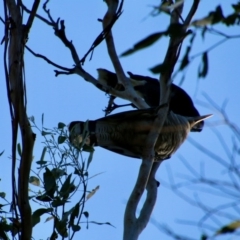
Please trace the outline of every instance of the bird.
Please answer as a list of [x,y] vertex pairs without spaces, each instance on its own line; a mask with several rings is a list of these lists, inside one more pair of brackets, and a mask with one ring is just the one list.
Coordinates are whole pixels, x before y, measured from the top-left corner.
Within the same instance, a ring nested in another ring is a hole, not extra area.
[[[160,93],[160,88],[158,79],[153,78],[146,76],[137,75],[127,71],[130,77],[129,79],[134,89],[139,96],[144,99],[147,104],[151,107],[156,107],[159,105]],[[184,116],[189,117],[199,117],[200,115],[198,111],[195,107],[193,102],[190,96],[183,89],[176,85],[172,83],[171,86],[171,90],[169,102],[169,108],[173,113]],[[102,68],[97,69],[98,73],[98,79],[99,83],[109,86],[115,89],[120,91],[124,91],[125,89],[123,85],[118,83],[117,75],[112,72]],[[118,106],[113,102],[116,97],[112,95],[109,102],[109,105],[106,110],[108,113]],[[201,121],[195,125],[191,130],[193,132],[201,132],[204,126],[204,121]],[[125,104],[125,106],[130,104]]]
[[[95,120],[88,120],[87,125],[82,121],[74,121],[69,124],[69,139],[71,144],[76,147],[84,143],[87,146],[98,146],[122,155],[134,158],[143,158],[142,150],[144,149],[145,143],[154,121],[158,114],[159,107],[127,111],[111,115]],[[172,111],[168,111],[167,116],[157,140],[154,148],[156,161],[170,158],[173,153],[177,150],[187,137],[188,134],[193,127],[198,123],[211,116],[211,115],[187,117],[176,114]],[[84,140],[84,129],[87,130],[87,134]]]

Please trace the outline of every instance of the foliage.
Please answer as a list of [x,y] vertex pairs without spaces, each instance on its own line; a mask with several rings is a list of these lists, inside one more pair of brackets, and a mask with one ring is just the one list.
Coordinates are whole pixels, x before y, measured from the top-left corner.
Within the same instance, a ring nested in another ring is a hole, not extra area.
[[[240,35],[229,35],[224,32],[220,32],[217,28],[219,25],[229,27],[235,27],[239,26],[240,22],[240,1],[236,4],[231,4],[232,8],[232,12],[225,17],[222,8],[220,5],[216,6],[216,9],[212,11],[206,16],[198,20],[191,21],[190,29],[185,37],[189,44],[186,48],[185,52],[179,62],[180,62],[179,67],[173,75],[173,77],[177,75],[178,72],[183,74],[182,80],[184,80],[186,71],[189,66],[196,57],[201,57],[198,70],[198,78],[204,78],[207,76],[209,68],[209,52],[225,42],[232,39],[240,38]],[[152,33],[152,34],[146,37],[135,44],[134,43],[134,47],[125,51],[121,55],[122,57],[127,56],[149,47],[158,41],[162,38],[174,34],[178,36],[182,32],[178,30],[181,29],[181,25],[170,25],[166,31]],[[197,54],[193,55],[191,50],[194,49],[194,40],[200,35],[203,41],[207,34],[211,34],[218,35],[222,39],[216,43],[205,50]],[[170,1],[163,1],[159,6],[155,6],[150,14],[150,15],[155,17],[161,14],[165,13],[170,14],[172,6],[165,5]],[[165,66],[161,63],[154,66],[149,69],[152,73],[156,74],[163,73]],[[184,21],[181,17],[181,19],[184,24]]]
[[[31,194],[29,199],[41,206],[32,213],[32,227],[36,226],[40,222],[40,218],[44,215],[46,217],[44,222],[53,221],[53,232],[51,233],[51,237],[59,235],[63,237],[68,237],[69,239],[73,239],[74,234],[81,229],[82,217],[86,218],[88,224],[89,213],[83,210],[87,200],[92,197],[98,188],[97,188],[92,191],[87,190],[87,185],[90,178],[89,175],[89,167],[92,160],[94,149],[90,148],[87,149],[89,155],[87,159],[83,158],[82,152],[83,146],[78,149],[71,146],[68,139],[68,133],[67,126],[63,123],[58,123],[57,127],[53,129],[46,128],[42,126],[40,130],[36,125],[33,117],[31,117],[32,127],[38,130],[44,138],[44,145],[40,159],[36,163],[36,170],[32,169],[32,173],[29,179],[29,183],[33,186],[30,190]],[[17,231],[12,228],[13,223],[9,223],[11,217],[1,218],[1,229],[5,232],[11,231],[14,236],[19,229]],[[73,203],[73,195],[77,195],[77,202]],[[4,192],[0,194],[1,197],[7,202]],[[9,204],[1,205],[1,209],[10,205]],[[1,214],[8,212],[1,210]],[[21,151],[19,151],[19,155],[21,155]],[[43,123],[43,116],[42,118],[42,125]]]

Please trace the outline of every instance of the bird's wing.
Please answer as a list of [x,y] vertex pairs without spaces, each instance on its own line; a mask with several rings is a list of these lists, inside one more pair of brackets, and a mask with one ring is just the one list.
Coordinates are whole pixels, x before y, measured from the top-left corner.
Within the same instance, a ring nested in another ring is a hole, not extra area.
[[135,120],[139,118],[137,117],[147,117],[154,118],[157,116],[158,108],[147,108],[149,109],[145,109],[135,110],[127,111],[110,115],[109,115],[106,117],[101,118],[96,120],[97,121],[111,121],[109,122],[122,121]]
[[103,146],[105,147],[101,147],[103,148],[118,154],[123,155],[125,156],[134,158],[138,158],[138,159],[142,157],[135,154],[131,151],[129,151],[125,148],[120,147],[116,146]]

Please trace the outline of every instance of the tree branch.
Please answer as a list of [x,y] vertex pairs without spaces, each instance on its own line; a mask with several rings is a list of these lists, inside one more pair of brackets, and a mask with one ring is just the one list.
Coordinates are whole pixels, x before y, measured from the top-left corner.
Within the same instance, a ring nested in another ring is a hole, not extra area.
[[25,27],[26,34],[27,36],[32,26],[34,19],[36,15],[37,10],[40,3],[40,0],[35,0],[33,4],[32,9],[30,12],[30,15],[28,19],[27,23]]
[[[149,134],[146,142],[146,146],[143,151],[143,159],[138,178],[137,182],[127,204],[124,221],[124,240],[137,239],[142,230],[144,229],[148,222],[155,203],[157,196],[155,174],[160,164],[156,164],[153,169],[152,167],[154,155],[154,148],[157,138],[160,133],[168,111],[168,106],[163,108],[159,108],[158,115],[153,124],[152,129]],[[160,105],[164,105],[169,102],[170,91],[171,77],[175,65],[178,59],[183,39],[186,35],[186,28],[182,27],[182,33],[178,36],[170,36],[170,40],[168,49],[164,60],[162,64],[165,66],[165,71],[161,74],[160,81]],[[137,205],[144,190],[146,185],[148,179],[147,192],[148,190],[147,198],[141,211],[140,217],[137,220],[135,214]],[[182,4],[172,12],[171,17],[171,25],[179,24],[179,16],[182,10],[183,6]],[[188,16],[188,21],[195,12],[192,8]],[[152,172],[148,180],[149,173],[152,168]],[[154,130],[158,129],[158,131]]]
[[[109,30],[108,34],[105,39],[106,41],[108,52],[118,78],[118,81],[124,85],[125,91],[125,99],[129,100],[130,101],[136,106],[139,108],[145,108],[149,107],[142,98],[139,97],[134,90],[124,72],[116,52],[114,41],[111,30]],[[105,15],[103,21],[103,28],[106,29],[115,17],[116,15],[118,4],[118,0],[106,0],[108,7],[107,13]],[[122,8],[123,0],[122,0],[120,4],[120,9]]]
[[146,189],[147,191],[147,197],[141,211],[138,220],[137,218],[137,223],[139,226],[139,228],[143,230],[146,226],[149,221],[150,218],[153,210],[153,208],[155,205],[157,197],[157,189],[159,184],[158,183],[155,179],[155,175],[162,161],[158,161],[160,162],[154,162],[152,167],[150,175],[148,181]]
[[194,0],[191,8],[188,14],[184,23],[185,28],[187,28],[189,26],[192,19],[198,7],[200,0]]
[[12,150],[16,153],[16,146],[15,142],[17,137],[18,127],[19,125],[21,133],[22,152],[20,162],[18,178],[18,202],[17,202],[21,217],[21,229],[20,239],[26,240],[30,240],[32,236],[32,223],[31,208],[29,202],[28,195],[29,191],[28,187],[29,177],[33,153],[33,148],[35,137],[35,135],[32,131],[27,117],[26,108],[26,94],[23,73],[24,65],[24,61],[23,57],[24,53],[25,35],[22,23],[22,17],[19,4],[18,6],[14,0],[6,0],[6,3],[11,16],[11,26],[10,43],[8,49],[9,50],[8,55],[9,59],[8,64],[8,76],[7,78],[9,89],[11,93],[10,103],[12,106],[14,113],[12,132],[14,141]]
[[[45,18],[37,14],[35,14],[36,17],[45,23],[50,26],[54,26],[54,24],[53,23],[49,21]],[[30,10],[22,3],[21,3],[23,10],[30,14],[31,12],[31,10]]]

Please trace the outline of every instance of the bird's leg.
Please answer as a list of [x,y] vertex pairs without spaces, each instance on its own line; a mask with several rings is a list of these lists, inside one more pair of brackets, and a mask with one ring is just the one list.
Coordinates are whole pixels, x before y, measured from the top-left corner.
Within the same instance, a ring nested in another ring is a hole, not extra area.
[[114,102],[114,101],[116,98],[115,96],[111,95],[110,94],[110,98],[108,104],[109,105],[105,108],[104,113],[105,111],[105,116],[109,115],[112,111],[118,108],[123,107],[130,106],[134,107],[134,105],[129,103],[130,104],[125,104],[119,105]]

